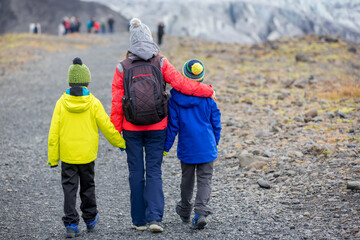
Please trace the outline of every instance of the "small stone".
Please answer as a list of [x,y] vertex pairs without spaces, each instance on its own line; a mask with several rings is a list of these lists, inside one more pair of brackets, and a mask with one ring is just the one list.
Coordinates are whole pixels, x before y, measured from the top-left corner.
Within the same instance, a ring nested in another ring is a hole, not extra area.
[[305,113],[305,117],[312,118],[313,118],[317,116],[318,116],[318,111],[315,109],[313,109]]
[[308,217],[310,216],[310,213],[308,212],[306,212],[302,215]]
[[301,152],[299,151],[294,151],[293,153],[295,157],[300,158],[301,158],[305,155]]
[[360,181],[349,181],[347,184],[347,189],[358,190],[360,190]]
[[284,182],[289,179],[286,177],[279,177],[277,178],[276,178],[275,182],[278,183]]
[[241,102],[248,104],[248,105],[252,105],[254,103],[252,101],[248,100],[244,100]]
[[8,192],[13,192],[13,190],[11,189],[7,189]]
[[349,148],[354,148],[358,145],[351,143],[346,146]]
[[296,204],[300,204],[300,200],[298,199],[296,199],[291,203]]
[[249,170],[254,168],[259,170],[262,169],[266,166],[266,162],[262,161],[256,161],[252,163],[244,168],[245,170]]
[[254,155],[260,155],[261,150],[260,152],[260,150],[255,150],[251,153]]
[[280,172],[277,172],[272,175],[274,176],[272,177],[277,178],[281,175]]
[[263,188],[270,189],[271,188],[270,183],[262,179],[258,179],[257,182],[259,186]]
[[226,122],[226,126],[234,126],[235,125],[235,121],[231,118]]
[[[251,154],[243,154],[238,156],[239,160],[239,163],[241,168],[245,168],[249,166],[251,164],[257,162],[266,162],[267,159],[263,157],[257,156],[255,156]],[[260,167],[262,168],[264,165]],[[248,168],[250,169],[253,167]]]
[[297,54],[296,54],[295,58],[296,62],[309,62],[309,60],[303,53],[299,53]]
[[241,153],[241,155],[245,155],[250,153],[246,150],[243,150]]
[[292,176],[296,175],[296,172],[292,170],[288,170],[287,173],[287,175]]
[[255,136],[258,138],[264,137],[265,136],[265,132],[262,130],[258,130],[257,132],[256,130]]
[[261,155],[264,157],[270,158],[274,155],[269,151],[271,150],[267,150]]
[[348,51],[355,54],[357,53],[357,51],[356,47],[352,46],[348,48]]
[[335,113],[342,118],[346,118],[346,114],[340,111],[336,111]]
[[237,154],[236,152],[232,152],[225,155],[226,160],[227,159],[235,158]]

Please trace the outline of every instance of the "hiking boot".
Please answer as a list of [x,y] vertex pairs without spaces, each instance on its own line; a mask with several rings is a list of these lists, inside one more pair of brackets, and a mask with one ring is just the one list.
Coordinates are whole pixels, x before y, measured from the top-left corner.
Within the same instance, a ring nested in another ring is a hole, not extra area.
[[178,209],[176,206],[175,209],[176,213],[180,216],[180,220],[181,219],[183,223],[189,223],[190,221],[190,216],[184,216],[180,215],[179,211],[178,213]]
[[74,224],[70,224],[66,226],[66,238],[74,238],[79,235],[78,225]]
[[139,231],[143,231],[147,230],[147,226],[143,225],[144,226],[141,226],[133,224],[132,227],[132,229],[135,229]]
[[192,224],[191,229],[204,229],[205,225],[207,224],[206,220],[206,216],[202,215],[196,214],[194,218],[192,220]]
[[85,222],[87,227],[87,231],[90,232],[91,232],[95,231],[96,227],[96,223],[98,222],[98,213],[93,221],[91,221]]
[[151,232],[156,233],[164,232],[163,231],[163,226],[162,228],[160,222],[154,221],[152,221],[148,224],[150,224],[150,228],[149,226]]

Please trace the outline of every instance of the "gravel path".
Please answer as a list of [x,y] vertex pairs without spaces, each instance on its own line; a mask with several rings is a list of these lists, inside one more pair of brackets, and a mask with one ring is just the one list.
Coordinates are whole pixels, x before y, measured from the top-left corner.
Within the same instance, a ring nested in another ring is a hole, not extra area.
[[[182,224],[174,211],[175,202],[179,200],[180,167],[173,148],[163,164],[163,177],[165,197],[165,214],[163,221],[166,230],[160,234],[153,234],[148,231],[138,232],[131,229],[128,176],[125,154],[113,148],[101,134],[98,158],[96,162],[96,190],[100,220],[97,232],[87,234],[84,222],[80,222],[81,236],[76,239],[269,239],[354,239],[359,229],[359,193],[344,189],[346,179],[340,170],[354,166],[346,159],[322,159],[319,165],[319,158],[295,153],[304,160],[300,163],[282,156],[287,154],[274,150],[272,154],[282,159],[268,169],[244,171],[239,168],[239,160],[237,155],[229,156],[227,147],[232,141],[232,123],[224,123],[223,144],[219,159],[216,161],[213,182],[213,192],[210,204],[214,209],[215,214],[209,217],[209,222],[205,230],[199,231],[190,230],[188,225]],[[62,214],[63,195],[60,180],[60,168],[51,169],[46,165],[47,157],[47,137],[53,109],[57,100],[67,87],[67,70],[73,58],[79,55],[91,71],[92,79],[89,89],[103,104],[108,114],[110,114],[112,77],[117,63],[124,55],[128,42],[128,35],[113,36],[111,44],[77,52],[69,52],[46,56],[40,61],[26,63],[19,71],[3,76],[0,82],[0,239],[62,239],[64,235],[64,228],[61,221]],[[260,177],[271,184],[271,189],[260,188],[257,181]],[[228,119],[227,114],[223,111],[223,120]],[[272,141],[270,137],[264,140],[265,144]]]

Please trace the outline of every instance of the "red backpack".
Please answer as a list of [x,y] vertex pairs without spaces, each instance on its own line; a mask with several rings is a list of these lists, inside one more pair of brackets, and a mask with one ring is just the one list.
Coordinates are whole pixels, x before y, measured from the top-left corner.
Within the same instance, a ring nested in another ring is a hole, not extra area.
[[168,113],[168,103],[169,95],[166,91],[166,85],[161,71],[160,62],[162,57],[158,56],[147,61],[140,59],[130,59],[128,58],[121,62],[124,72],[123,84],[124,86],[124,95],[122,99],[122,105],[124,114],[127,121],[135,125],[148,125],[158,123],[166,117]]

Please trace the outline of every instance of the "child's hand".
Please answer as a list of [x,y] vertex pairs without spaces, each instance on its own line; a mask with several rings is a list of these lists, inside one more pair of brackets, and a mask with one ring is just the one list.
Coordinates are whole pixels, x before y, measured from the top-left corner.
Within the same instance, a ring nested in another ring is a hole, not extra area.
[[51,164],[51,162],[47,162],[47,166],[48,165],[51,167],[49,168],[54,168],[58,166],[58,164],[54,165]]
[[164,151],[163,153],[163,157],[164,156],[168,155],[168,152]]
[[215,102],[216,100],[216,94],[215,89],[211,97]]

